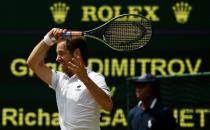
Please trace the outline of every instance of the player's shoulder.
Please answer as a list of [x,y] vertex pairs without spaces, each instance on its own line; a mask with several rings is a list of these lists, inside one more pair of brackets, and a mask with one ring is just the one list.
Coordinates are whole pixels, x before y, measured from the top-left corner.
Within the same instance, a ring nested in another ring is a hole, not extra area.
[[55,75],[56,77],[63,78],[67,75],[65,73],[60,71],[52,70],[54,76]]
[[88,68],[87,69],[88,74],[90,77],[99,78],[104,78],[104,77],[101,73],[97,72],[94,71]]

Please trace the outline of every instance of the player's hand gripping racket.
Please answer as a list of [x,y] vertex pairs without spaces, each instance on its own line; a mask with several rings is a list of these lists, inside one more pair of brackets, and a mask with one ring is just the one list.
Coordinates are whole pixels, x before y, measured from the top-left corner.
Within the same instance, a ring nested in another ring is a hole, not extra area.
[[135,50],[141,48],[146,45],[149,41],[151,37],[152,33],[152,29],[150,21],[140,15],[130,14],[124,14],[113,18],[104,24],[98,27],[91,30],[85,31],[69,31],[62,34],[61,37],[65,39],[66,38],[71,38],[75,36],[86,36],[84,37],[95,39],[103,43],[104,43],[113,49],[119,51],[128,51]]

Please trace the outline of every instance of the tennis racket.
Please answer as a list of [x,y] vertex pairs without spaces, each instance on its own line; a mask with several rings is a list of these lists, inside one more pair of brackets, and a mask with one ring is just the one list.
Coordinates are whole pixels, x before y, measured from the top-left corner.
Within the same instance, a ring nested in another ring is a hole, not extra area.
[[152,33],[152,29],[151,22],[147,19],[140,15],[132,14],[123,14],[113,18],[104,24],[91,30],[85,31],[68,31],[64,33],[61,34],[61,37],[65,39],[66,38],[70,38],[70,39],[75,36],[83,36],[85,37],[94,39],[99,41],[107,45],[113,49],[119,51],[130,51],[135,50],[141,48],[146,45],[149,41],[151,37]]

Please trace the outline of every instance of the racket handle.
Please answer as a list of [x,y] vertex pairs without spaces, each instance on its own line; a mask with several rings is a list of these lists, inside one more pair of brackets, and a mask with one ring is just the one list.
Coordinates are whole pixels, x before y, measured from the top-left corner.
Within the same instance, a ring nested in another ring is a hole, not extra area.
[[83,36],[83,32],[79,31],[68,31],[63,33],[62,32],[61,37],[64,39],[73,39],[78,37]]

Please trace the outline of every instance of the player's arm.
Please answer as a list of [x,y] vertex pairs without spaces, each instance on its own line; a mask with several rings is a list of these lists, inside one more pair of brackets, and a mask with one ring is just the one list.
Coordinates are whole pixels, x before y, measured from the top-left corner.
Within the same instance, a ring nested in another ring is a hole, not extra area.
[[52,73],[50,69],[51,68],[49,68],[45,65],[44,60],[48,51],[50,47],[46,44],[45,44],[43,40],[39,42],[32,51],[27,60],[27,63],[28,65],[37,76],[42,80],[48,84],[51,85],[51,81]]
[[91,94],[96,101],[102,108],[103,109],[110,112],[111,111],[113,106],[111,97],[107,94],[96,84],[87,76],[85,77],[82,79],[81,79]]
[[52,79],[52,73],[51,69],[46,66],[44,61],[48,51],[51,46],[56,42],[51,39],[63,31],[62,29],[57,29],[55,28],[48,32],[48,33],[43,40],[38,43],[34,48],[29,56],[27,60],[27,63],[28,65],[39,78],[48,84],[51,85]]
[[88,77],[87,72],[84,65],[82,60],[81,59],[81,55],[79,50],[77,48],[76,51],[74,53],[78,52],[78,55],[71,59],[73,60],[68,62],[68,67],[70,70],[72,72],[78,76],[79,78],[85,85],[93,97],[96,101],[102,108],[103,109],[107,111],[111,111],[113,106],[112,100],[110,96],[101,89],[93,80]]

